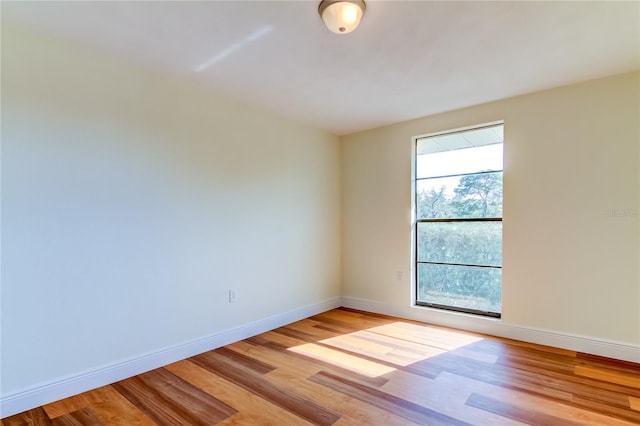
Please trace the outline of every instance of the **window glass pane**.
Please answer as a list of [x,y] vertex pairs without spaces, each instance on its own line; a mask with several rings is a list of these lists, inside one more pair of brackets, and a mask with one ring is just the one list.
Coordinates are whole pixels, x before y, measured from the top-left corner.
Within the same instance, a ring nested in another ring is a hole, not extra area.
[[417,153],[418,155],[437,152],[454,150],[464,148],[502,143],[504,139],[504,124],[498,124],[491,126],[471,129],[438,135],[422,137],[418,139]]
[[417,291],[417,301],[454,307],[464,309],[470,309],[497,313],[501,312],[501,269],[446,265],[418,264],[417,273],[418,286]]
[[418,261],[427,262],[466,264],[486,266],[502,266],[502,222],[496,221],[488,221],[486,222],[436,222],[418,223],[418,242],[417,251]]
[[[503,159],[502,155],[503,147],[502,143],[495,144],[426,154],[418,154],[416,157],[416,178],[436,177],[472,173],[483,171],[503,170]],[[419,146],[423,141],[428,142],[429,137],[418,141],[418,153],[420,150]]]
[[423,179],[416,181],[416,219],[452,218],[502,217],[503,171],[456,177]]

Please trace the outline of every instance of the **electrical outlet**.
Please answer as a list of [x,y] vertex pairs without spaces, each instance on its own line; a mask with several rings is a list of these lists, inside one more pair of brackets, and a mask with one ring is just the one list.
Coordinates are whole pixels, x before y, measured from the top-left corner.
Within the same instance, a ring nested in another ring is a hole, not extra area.
[[396,281],[400,282],[401,281],[403,280],[404,272],[401,270],[397,270],[395,274]]
[[238,295],[236,290],[234,289],[229,289],[228,295],[228,299],[229,303],[236,303],[238,298]]

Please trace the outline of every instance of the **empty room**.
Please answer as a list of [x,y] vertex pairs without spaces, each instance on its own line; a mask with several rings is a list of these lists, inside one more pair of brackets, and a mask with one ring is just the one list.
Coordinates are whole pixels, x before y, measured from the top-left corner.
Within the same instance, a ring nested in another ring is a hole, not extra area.
[[271,1],[1,1],[0,425],[640,425],[640,1],[508,2],[329,0]]

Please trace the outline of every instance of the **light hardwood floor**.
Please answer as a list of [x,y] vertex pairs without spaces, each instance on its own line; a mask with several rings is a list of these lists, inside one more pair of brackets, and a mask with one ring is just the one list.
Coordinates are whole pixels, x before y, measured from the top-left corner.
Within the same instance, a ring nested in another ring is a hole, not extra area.
[[336,309],[120,382],[3,419],[1,425],[41,424],[46,425],[153,425],[395,425],[625,425],[640,424],[640,365],[553,348],[481,335],[347,309]]

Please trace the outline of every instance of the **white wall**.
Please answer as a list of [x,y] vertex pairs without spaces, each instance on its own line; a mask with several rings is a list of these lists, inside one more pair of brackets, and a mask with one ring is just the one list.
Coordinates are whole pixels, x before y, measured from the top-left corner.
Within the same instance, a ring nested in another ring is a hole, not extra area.
[[[198,339],[291,310],[340,297],[340,228],[339,143],[336,137],[212,93],[194,83],[154,73],[85,49],[4,25],[2,32],[2,394],[6,395]],[[239,302],[227,303],[227,289],[238,289]]]
[[[640,73],[631,73],[463,109],[342,137],[343,273],[343,304],[496,334],[594,351],[564,337],[615,344],[628,349],[621,357],[640,361],[639,193],[640,97]],[[411,136],[489,122],[503,119],[505,123],[504,163],[503,282],[503,318],[498,321],[421,308],[411,308]],[[404,278],[397,282],[395,271],[405,271]],[[556,340],[540,338],[544,333],[561,338]],[[603,349],[602,354],[616,355]]]

